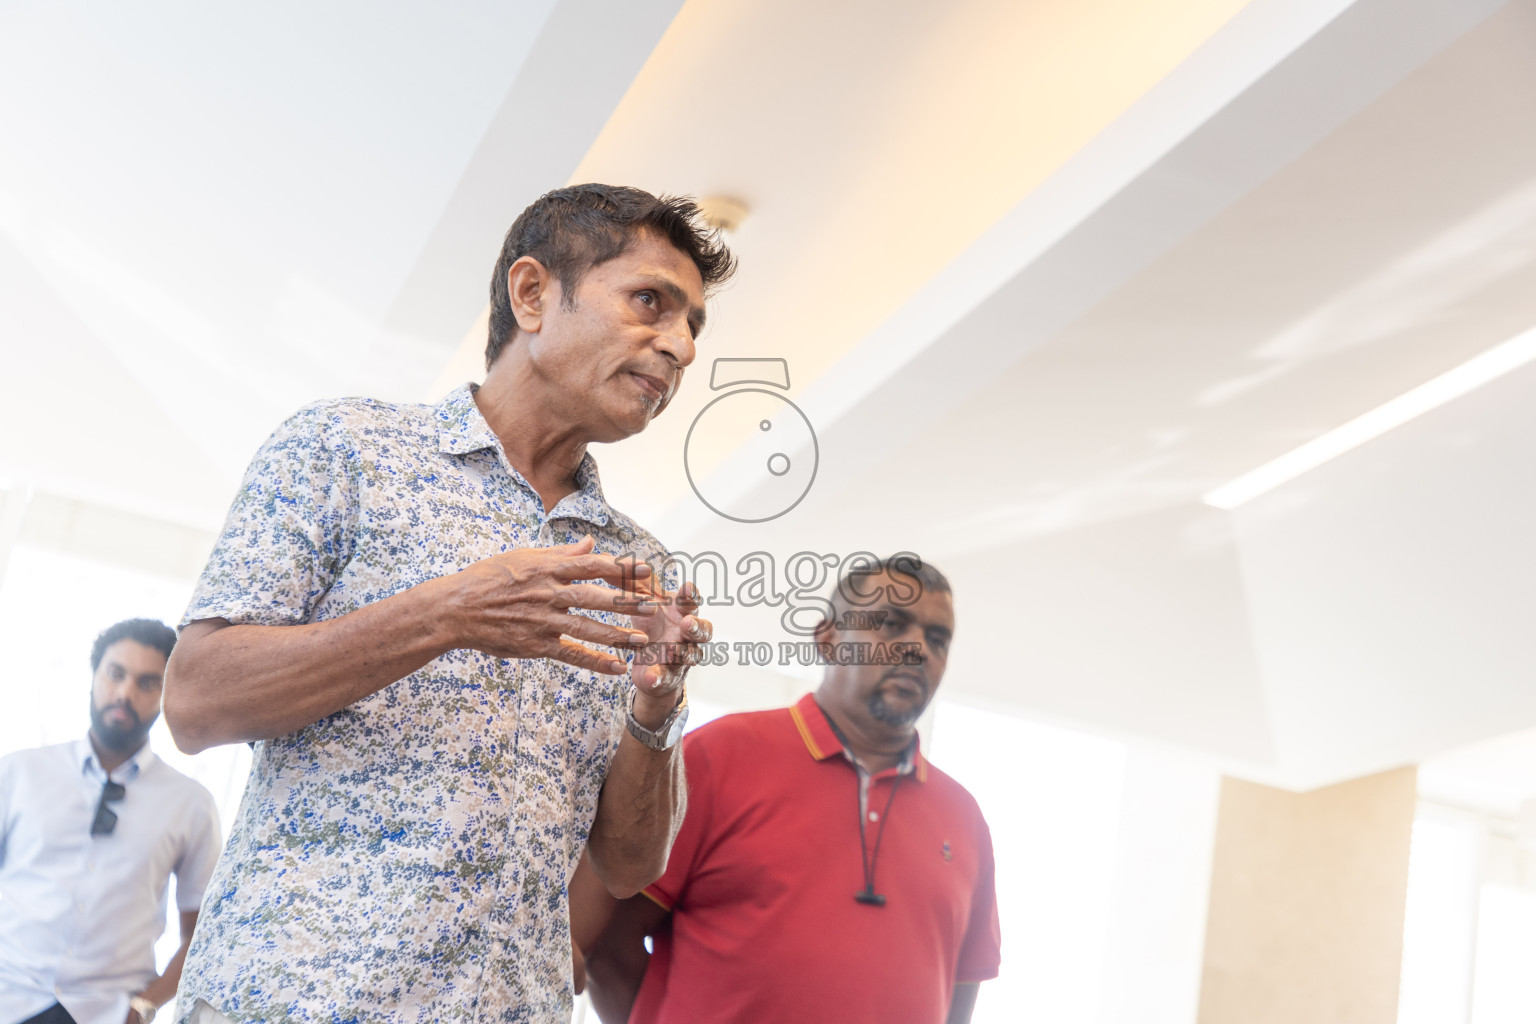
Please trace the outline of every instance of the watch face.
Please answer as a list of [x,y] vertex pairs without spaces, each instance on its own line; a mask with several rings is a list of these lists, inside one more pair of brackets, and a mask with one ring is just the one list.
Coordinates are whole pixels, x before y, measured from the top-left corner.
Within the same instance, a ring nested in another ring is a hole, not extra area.
[[676,744],[682,737],[688,719],[689,708],[685,706],[678,710],[675,718],[671,723],[661,738],[663,742],[663,748],[668,748]]
[[[738,522],[762,522],[776,518],[795,507],[811,488],[818,467],[819,450],[814,431],[804,413],[784,396],[762,388],[746,387],[728,391],[713,400],[698,414],[689,430],[684,449],[685,472],[696,494],[714,513]],[[739,465],[750,486],[737,493],[724,489],[714,468],[699,464],[694,449],[709,447],[701,442],[713,435],[747,438],[722,467]]]

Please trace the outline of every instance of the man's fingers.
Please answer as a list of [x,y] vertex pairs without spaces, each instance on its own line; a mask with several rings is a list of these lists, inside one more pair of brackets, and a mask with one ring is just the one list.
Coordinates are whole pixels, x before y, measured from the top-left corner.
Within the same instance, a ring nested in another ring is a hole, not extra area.
[[684,619],[681,625],[683,636],[688,640],[694,643],[703,643],[712,640],[712,623],[708,620],[693,616]]
[[560,608],[579,608],[592,611],[618,612],[625,614],[648,613],[655,610],[655,603],[647,601],[639,601],[635,596],[619,590],[588,583],[580,583],[557,588],[551,596],[551,603]]
[[657,695],[676,691],[680,686],[686,669],[664,664],[653,664],[645,667],[634,679],[637,687],[653,695]]
[[585,616],[576,614],[566,614],[561,631],[565,635],[579,640],[621,649],[627,649],[644,646],[650,641],[643,631],[613,626]]
[[682,614],[689,615],[696,611],[700,605],[700,592],[697,586],[691,582],[686,582],[679,589],[675,597],[675,602]]
[[602,652],[585,646],[569,638],[563,637],[559,640],[558,648],[549,655],[552,659],[580,668],[611,675],[620,675],[629,672],[629,666],[622,660],[610,653]]
[[688,667],[704,663],[706,656],[703,648],[697,644],[661,641],[648,644],[639,655],[643,663],[667,666]]
[[666,590],[660,578],[653,576],[635,581],[634,588],[637,592],[662,604],[674,606],[684,615],[691,614],[699,608],[701,603],[701,593],[697,585],[691,582],[684,582],[676,592]]
[[680,688],[689,668],[705,662],[706,655],[702,647],[696,644],[659,642],[647,646],[636,654],[637,672],[635,676],[636,684],[649,692],[660,693]]
[[557,579],[572,582],[582,580],[603,580],[614,584],[634,586],[652,575],[652,568],[643,561],[620,560],[608,554],[589,553],[563,559],[551,571]]

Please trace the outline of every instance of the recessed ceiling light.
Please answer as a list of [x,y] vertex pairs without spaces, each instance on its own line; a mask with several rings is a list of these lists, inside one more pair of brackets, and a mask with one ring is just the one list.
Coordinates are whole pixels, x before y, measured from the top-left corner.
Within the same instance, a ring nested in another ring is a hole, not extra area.
[[745,203],[740,200],[726,196],[710,196],[697,201],[705,222],[709,227],[727,232],[735,232],[749,213],[749,209]]
[[1203,503],[1229,511],[1375,438],[1416,417],[1472,391],[1486,383],[1536,359],[1536,328],[1487,350],[1467,362],[1305,444],[1203,495]]

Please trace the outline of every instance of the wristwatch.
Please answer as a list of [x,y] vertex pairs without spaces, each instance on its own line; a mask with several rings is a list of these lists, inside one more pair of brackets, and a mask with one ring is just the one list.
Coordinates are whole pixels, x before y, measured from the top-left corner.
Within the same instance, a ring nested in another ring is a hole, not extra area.
[[129,1003],[130,1009],[138,1014],[142,1024],[151,1024],[157,1012],[157,1008],[155,1004],[141,995],[136,994],[130,997]]
[[688,716],[687,693],[683,691],[677,704],[667,718],[654,730],[649,729],[639,723],[633,715],[638,689],[631,686],[626,707],[626,725],[630,734],[641,743],[654,750],[668,750],[676,744],[683,734]]

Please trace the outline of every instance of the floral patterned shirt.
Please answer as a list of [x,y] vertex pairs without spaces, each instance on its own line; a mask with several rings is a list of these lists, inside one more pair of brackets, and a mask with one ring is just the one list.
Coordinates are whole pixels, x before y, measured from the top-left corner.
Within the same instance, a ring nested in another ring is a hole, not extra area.
[[[253,767],[229,841],[210,882],[181,983],[179,1013],[185,1023],[199,997],[237,1022],[507,1022],[568,1020],[572,1006],[566,886],[594,818],[599,793],[623,728],[622,698],[629,682],[544,659],[502,659],[457,649],[334,715],[289,735],[255,744]],[[433,407],[347,399],[309,405],[283,424],[255,455],[184,618],[279,626],[328,620],[506,550],[570,543],[592,533],[600,551],[660,557],[657,541],[606,503],[591,456],[577,470],[578,489],[546,516],[539,496],[510,464],[465,385]]]

